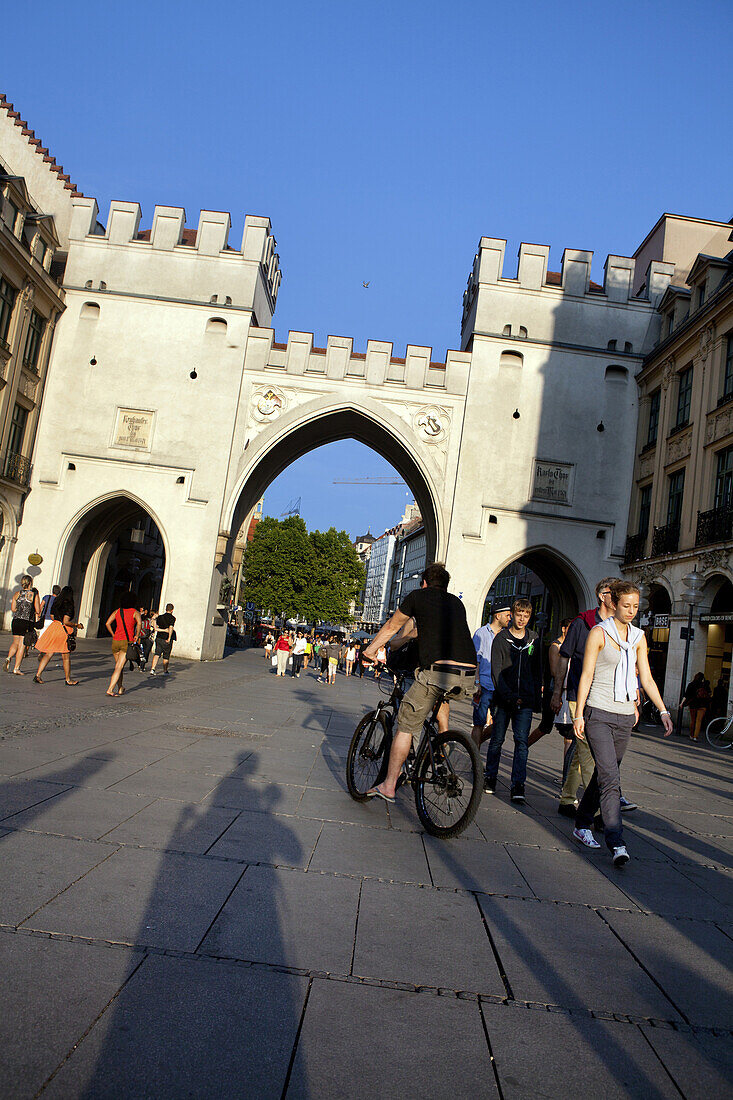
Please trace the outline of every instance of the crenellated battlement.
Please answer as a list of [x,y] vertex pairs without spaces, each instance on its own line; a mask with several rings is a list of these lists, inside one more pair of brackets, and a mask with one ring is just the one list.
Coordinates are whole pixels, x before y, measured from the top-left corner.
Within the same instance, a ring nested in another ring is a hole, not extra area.
[[675,272],[673,265],[655,260],[649,264],[642,291],[634,297],[633,292],[636,260],[629,257],[609,255],[605,261],[603,285],[593,282],[590,277],[593,252],[568,249],[564,249],[560,273],[548,270],[550,246],[521,243],[518,254],[518,267],[516,277],[504,275],[506,240],[482,236],[468,280],[463,300],[463,317],[464,325],[480,286],[545,293],[556,298],[559,292],[573,298],[587,298],[619,304],[631,302],[648,305],[654,309]]
[[[109,291],[141,290],[156,296],[191,296],[191,288],[200,288],[200,300],[242,307],[252,307],[257,291],[244,271],[256,267],[264,300],[256,305],[258,318],[270,320],[274,310],[281,279],[277,247],[269,218],[246,215],[240,248],[230,246],[231,217],[227,212],[201,210],[196,229],[187,228],[185,210],[177,207],[155,206],[150,229],[140,229],[141,208],[138,203],[115,200],[111,202],[105,227],[98,220],[98,207],[94,198],[74,197],[70,238],[72,245],[67,281],[73,286],[86,287],[91,277],[92,288],[104,281]],[[198,268],[193,275],[189,265],[194,263]]]
[[394,357],[392,342],[368,340],[366,352],[354,352],[352,338],[329,336],[325,348],[313,346],[313,333],[289,331],[287,343],[276,343],[274,330],[269,328],[250,328],[248,336],[246,370],[293,376],[322,377],[331,381],[352,380],[361,385],[405,387],[414,390],[433,390],[453,394],[466,394],[471,357],[469,353],[453,350],[448,351],[444,363],[431,360],[432,348],[425,346],[408,345],[404,357]]

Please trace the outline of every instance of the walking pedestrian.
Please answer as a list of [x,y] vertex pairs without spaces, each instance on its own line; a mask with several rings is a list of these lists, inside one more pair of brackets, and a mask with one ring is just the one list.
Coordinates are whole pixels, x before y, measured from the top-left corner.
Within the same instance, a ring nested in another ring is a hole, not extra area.
[[513,763],[511,777],[510,800],[514,803],[524,803],[529,732],[533,713],[541,709],[541,678],[540,657],[537,633],[528,627],[533,609],[529,600],[519,598],[512,602],[512,622],[496,636],[492,645],[491,657],[494,692],[492,703],[493,722],[486,760],[484,791],[491,794],[495,792],[502,747],[508,726],[511,720],[514,742]]
[[351,677],[356,653],[356,649],[353,642],[349,642],[346,649],[345,658],[345,673],[347,677]]
[[169,675],[169,664],[173,643],[176,637],[174,629],[176,618],[172,613],[175,606],[171,603],[167,603],[164,615],[157,614],[155,618],[155,628],[156,632],[154,653],[150,672],[151,677],[157,675],[157,666],[159,659],[163,658],[163,675]]
[[328,652],[328,656],[327,683],[332,686],[335,685],[337,668],[339,659],[340,646],[336,636],[332,635],[329,639]]
[[712,694],[709,683],[705,678],[703,672],[698,672],[687,686],[683,697],[682,706],[688,706],[690,714],[690,740],[698,741],[700,732],[703,727],[705,716],[712,698]]
[[136,600],[132,593],[128,592],[121,597],[119,608],[110,614],[105,624],[106,629],[112,638],[111,650],[114,662],[114,669],[106,692],[107,696],[122,695],[125,691],[123,682],[124,670],[129,646],[137,646],[142,628],[142,618],[135,606]]
[[633,622],[639,608],[639,588],[630,582],[616,581],[611,584],[612,615],[591,630],[586,644],[581,677],[577,693],[574,729],[577,738],[589,744],[595,760],[596,769],[578,808],[572,837],[591,850],[601,846],[593,837],[590,827],[600,803],[606,843],[616,867],[624,866],[630,858],[624,843],[621,819],[621,792],[619,766],[629,743],[635,716],[638,681],[660,713],[666,737],[672,733],[673,724],[649,668],[646,636]]
[[274,636],[270,630],[265,637],[264,646],[264,655],[266,660],[270,660],[272,656],[275,640]]
[[287,634],[283,631],[280,634],[274,648],[277,660],[277,668],[276,675],[284,677],[286,672],[288,656],[290,651],[290,642]]
[[477,671],[474,685],[472,737],[478,748],[489,735],[487,731],[491,725],[490,705],[494,692],[494,684],[491,672],[491,651],[494,639],[511,622],[511,607],[508,600],[499,598],[492,605],[490,622],[480,627],[473,635],[473,642],[477,657]]
[[53,654],[58,653],[61,657],[67,686],[76,686],[80,681],[71,679],[71,669],[70,654],[76,647],[76,632],[83,629],[83,623],[75,621],[75,606],[73,592],[71,586],[64,586],[54,601],[52,613],[53,622],[38,640],[36,647],[41,653],[38,669],[34,678],[35,683],[40,684],[44,682],[41,676]]
[[9,672],[12,659],[14,658],[14,665],[12,672],[16,675],[26,675],[19,668],[25,655],[27,646],[26,638],[30,642],[36,621],[40,617],[41,607],[38,592],[33,586],[33,578],[29,575],[24,575],[21,579],[21,587],[14,592],[11,600],[12,622],[11,626],[12,640],[7,658],[5,662],[5,671]]
[[306,636],[306,641],[305,650],[303,658],[303,671],[307,671],[309,662],[313,654],[313,646],[311,636]]
[[318,678],[319,682],[323,682],[328,679],[329,656],[330,645],[328,637],[320,641],[319,646],[320,670],[320,674]]
[[41,610],[39,618],[41,622],[41,626],[39,628],[41,632],[53,623],[52,613],[53,605],[56,598],[60,593],[61,589],[59,585],[53,585],[50,593],[44,596],[41,602]]
[[306,651],[306,640],[302,631],[298,631],[293,648],[292,659],[292,670],[291,675],[296,678],[300,677]]

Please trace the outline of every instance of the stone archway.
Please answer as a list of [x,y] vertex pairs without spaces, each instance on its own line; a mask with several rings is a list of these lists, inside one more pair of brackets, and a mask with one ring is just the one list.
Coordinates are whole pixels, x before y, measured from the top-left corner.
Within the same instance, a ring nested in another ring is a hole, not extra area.
[[121,493],[92,504],[70,525],[62,552],[59,583],[69,583],[75,592],[79,617],[85,623],[88,637],[104,636],[103,623],[124,591],[137,591],[138,581],[147,576],[147,601],[156,606],[161,594],[168,555],[162,530],[150,511],[138,500],[126,494]]
[[[583,581],[570,561],[556,551],[548,547],[531,547],[504,563],[494,574],[486,586],[482,605],[486,614],[489,597],[495,593],[510,598],[521,595],[530,599],[536,612],[543,611],[547,617],[546,629],[548,633],[557,632],[561,619],[573,617],[585,607],[587,598]],[[487,621],[484,613],[481,621]]]

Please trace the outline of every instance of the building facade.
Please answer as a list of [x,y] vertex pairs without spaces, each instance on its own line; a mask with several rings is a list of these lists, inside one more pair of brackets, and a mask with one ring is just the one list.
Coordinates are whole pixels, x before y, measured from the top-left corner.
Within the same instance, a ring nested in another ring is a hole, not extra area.
[[[309,332],[291,332],[279,343],[271,326],[281,276],[276,243],[267,217],[247,216],[242,241],[229,243],[229,215],[204,209],[190,227],[181,208],[157,205],[146,227],[137,203],[115,201],[101,219],[95,200],[68,190],[10,106],[0,101],[0,150],[7,173],[23,176],[36,208],[53,213],[56,234],[67,255],[63,276],[64,314],[57,323],[27,500],[3,594],[7,624],[10,586],[36,549],[43,557],[41,586],[72,581],[89,635],[97,632],[113,579],[117,543],[127,548],[132,532],[151,523],[160,536],[160,600],[176,605],[179,653],[194,658],[217,658],[223,651],[222,579],[236,572],[237,534],[271,481],[296,458],[325,443],[350,436],[372,447],[391,463],[412,489],[423,522],[427,560],[445,560],[472,624],[478,626],[489,587],[509,564],[520,561],[551,589],[558,616],[592,604],[595,581],[622,568],[636,447],[638,393],[635,377],[660,337],[659,303],[672,282],[687,227],[683,218],[650,235],[635,257],[608,256],[601,284],[590,279],[592,253],[565,250],[559,272],[549,269],[549,246],[521,244],[516,270],[504,261],[505,241],[481,237],[464,296],[461,345],[438,363],[429,347],[412,344],[399,356],[388,342],[372,340],[359,352],[348,337],[331,337],[319,348]],[[370,611],[379,623],[388,608]]]
[[[649,586],[650,651],[655,673],[665,685],[667,705],[677,702],[683,678],[690,680],[695,672],[703,671],[713,687],[720,681],[730,690],[733,643],[733,327],[733,257],[730,224],[672,218],[671,230],[662,218],[655,230],[658,244],[683,225],[688,253],[680,255],[679,270],[659,302],[660,340],[643,361],[638,377],[640,410],[625,569],[629,575]],[[695,570],[704,578],[701,603],[694,609],[688,668],[683,677],[689,611],[684,576]]]
[[366,578],[363,621],[367,628],[377,628],[386,620],[389,606],[390,584],[396,541],[396,534],[387,532],[372,543]]
[[398,608],[403,598],[410,592],[420,587],[422,573],[426,567],[427,543],[425,529],[419,516],[409,522],[397,537],[394,554],[388,605],[390,614]]

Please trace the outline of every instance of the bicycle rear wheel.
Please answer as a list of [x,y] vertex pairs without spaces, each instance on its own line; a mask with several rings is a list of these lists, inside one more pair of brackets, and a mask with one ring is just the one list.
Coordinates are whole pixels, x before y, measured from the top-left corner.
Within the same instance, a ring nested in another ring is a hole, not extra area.
[[483,787],[479,754],[473,740],[462,731],[450,730],[432,738],[433,755],[431,759],[430,746],[427,742],[417,763],[414,783],[417,814],[427,833],[440,838],[450,838],[462,832],[474,818],[481,800]]
[[346,775],[348,791],[355,800],[364,802],[368,791],[383,779],[386,773],[392,738],[384,715],[372,710],[365,715],[356,728],[349,747],[346,765]]
[[706,737],[710,745],[716,748],[730,748],[733,741],[733,723],[730,719],[721,717],[711,721],[708,725],[706,731]]

